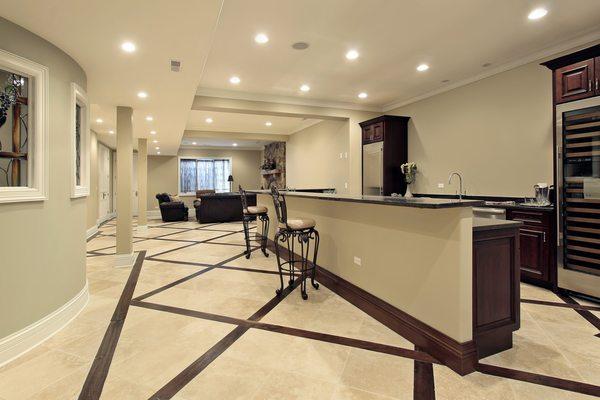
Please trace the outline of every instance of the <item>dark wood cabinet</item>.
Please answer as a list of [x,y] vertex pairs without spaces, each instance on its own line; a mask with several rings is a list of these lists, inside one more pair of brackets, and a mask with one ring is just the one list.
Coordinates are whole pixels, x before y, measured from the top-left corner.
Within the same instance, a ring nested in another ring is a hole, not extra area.
[[600,95],[600,44],[586,49],[548,61],[542,64],[553,70],[554,84],[554,103],[558,104]]
[[560,68],[555,71],[555,96],[557,104],[581,99],[596,95],[596,78],[595,65],[600,61],[596,59],[590,59]]
[[520,221],[524,223],[520,230],[520,258],[521,280],[527,282],[553,289],[556,287],[556,266],[554,254],[555,245],[554,232],[554,210],[520,210],[509,209],[507,212],[507,219]]
[[[403,175],[400,168],[402,164],[407,162],[408,155],[407,142],[409,117],[399,116],[385,115],[359,123],[362,129],[362,142],[363,146],[378,142],[383,142],[382,169],[382,194],[388,196],[394,193],[404,194],[406,190],[406,186]],[[363,180],[365,168],[363,161]]]

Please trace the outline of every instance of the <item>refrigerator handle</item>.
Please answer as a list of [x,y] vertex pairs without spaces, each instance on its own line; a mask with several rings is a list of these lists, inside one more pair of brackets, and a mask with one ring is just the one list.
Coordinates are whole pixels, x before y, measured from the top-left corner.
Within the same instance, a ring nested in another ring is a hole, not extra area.
[[380,171],[380,196],[382,196],[384,195],[383,184],[383,146],[381,146],[379,154],[380,160],[379,159]]

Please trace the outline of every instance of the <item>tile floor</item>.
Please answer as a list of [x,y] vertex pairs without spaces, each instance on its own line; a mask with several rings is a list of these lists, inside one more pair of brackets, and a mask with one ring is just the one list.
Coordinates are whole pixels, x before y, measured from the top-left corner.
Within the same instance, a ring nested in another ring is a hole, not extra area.
[[[272,302],[278,282],[275,255],[266,258],[256,250],[248,261],[243,255],[242,225],[237,223],[199,225],[194,221],[168,224],[155,219],[146,233],[134,231],[134,250],[147,252],[134,291],[101,392],[101,399],[145,399],[152,398],[195,399],[309,399],[356,400],[413,399],[415,360],[408,358],[304,337],[290,332],[294,328],[414,350],[414,345],[323,286],[317,291],[309,286],[309,299],[303,302],[297,289],[278,302]],[[0,400],[25,399],[74,399],[80,396],[94,359],[109,325],[132,269],[112,268],[115,240],[115,224],[110,221],[100,228],[100,234],[88,242],[87,274],[90,293],[89,303],[76,319],[50,339],[0,369]],[[600,386],[600,339],[598,329],[572,309],[523,303],[521,307],[522,327],[514,336],[514,349],[483,359],[482,363],[579,382],[575,386],[586,384]],[[462,378],[443,365],[433,364],[433,376],[436,399],[584,399],[593,397],[575,392],[476,372]],[[559,297],[549,291],[522,284],[522,298],[563,303]],[[270,326],[285,327],[283,333],[255,327],[237,327],[260,309],[267,313],[253,319]]]

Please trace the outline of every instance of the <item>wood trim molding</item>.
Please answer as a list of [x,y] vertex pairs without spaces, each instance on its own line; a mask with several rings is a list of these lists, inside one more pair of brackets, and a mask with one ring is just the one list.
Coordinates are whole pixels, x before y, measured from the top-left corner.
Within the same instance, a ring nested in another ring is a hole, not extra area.
[[98,226],[97,224],[91,227],[86,230],[86,240],[90,239],[93,236],[97,233],[98,233]]
[[87,304],[89,297],[88,283],[86,282],[85,286],[73,298],[56,310],[30,325],[6,337],[0,339],[0,366],[4,365],[16,358],[32,349],[48,339],[69,324],[73,319],[77,317]]
[[[462,376],[475,371],[475,366],[478,360],[474,341],[460,343],[408,314],[371,294],[320,266],[317,266],[317,280],[322,284],[369,315],[396,332]],[[275,243],[269,238],[268,245],[269,250],[275,252]],[[280,246],[282,258],[287,258],[287,252]]]

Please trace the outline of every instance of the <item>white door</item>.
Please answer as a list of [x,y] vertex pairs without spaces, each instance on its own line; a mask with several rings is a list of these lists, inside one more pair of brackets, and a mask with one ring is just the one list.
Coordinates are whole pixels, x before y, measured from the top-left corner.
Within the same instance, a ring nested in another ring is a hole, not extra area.
[[99,144],[98,147],[98,186],[99,208],[99,213],[98,218],[102,219],[111,213],[111,192],[110,194],[111,177],[110,150],[106,147]]
[[138,212],[138,178],[137,173],[138,167],[137,160],[138,162],[138,157],[137,153],[133,153],[133,159],[132,174],[133,172],[132,181],[132,212],[135,216]]

